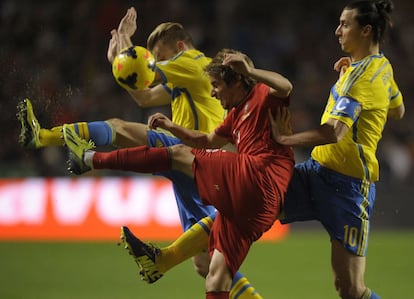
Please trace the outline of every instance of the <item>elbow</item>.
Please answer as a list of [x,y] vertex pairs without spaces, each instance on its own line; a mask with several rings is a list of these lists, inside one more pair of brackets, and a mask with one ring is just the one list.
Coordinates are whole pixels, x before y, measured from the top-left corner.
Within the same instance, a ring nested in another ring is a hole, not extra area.
[[143,100],[136,97],[132,94],[131,94],[135,103],[141,108],[147,108],[151,107],[150,102],[147,100]]
[[293,87],[292,83],[288,80],[286,80],[286,82],[283,87],[284,88],[280,88],[279,92],[280,96],[284,97],[288,97],[291,93],[293,89]]
[[293,89],[293,84],[289,81],[287,82],[286,91],[286,96],[289,96]]
[[144,94],[144,92],[140,90],[128,90],[128,92],[129,94],[137,105],[142,108],[148,108],[152,106],[151,103],[151,99],[150,94]]
[[404,103],[397,108],[391,109],[388,112],[388,118],[396,120],[400,120],[404,117],[405,113],[405,108]]
[[400,120],[404,117],[405,113],[405,109],[398,109],[400,110],[396,111],[396,113],[391,114],[390,117],[391,118],[395,120]]
[[140,101],[135,100],[136,104],[141,108],[148,108],[149,106],[144,103]]

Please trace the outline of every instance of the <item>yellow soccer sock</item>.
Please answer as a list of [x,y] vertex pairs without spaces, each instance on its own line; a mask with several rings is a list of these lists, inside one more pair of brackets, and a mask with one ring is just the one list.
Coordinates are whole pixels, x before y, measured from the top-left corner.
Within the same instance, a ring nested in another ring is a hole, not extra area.
[[47,129],[41,128],[39,131],[39,138],[40,144],[42,147],[53,146],[63,146],[64,142],[62,130],[62,126],[56,126],[58,127],[54,127],[51,129]]
[[233,279],[233,281],[232,286],[230,292],[229,298],[232,299],[263,299],[263,298],[255,289],[245,277],[239,272],[238,271]]
[[85,140],[89,141],[91,137],[90,138],[90,134],[88,124],[87,122],[76,122],[78,123],[70,124],[72,126],[78,134],[78,136]]
[[207,216],[195,224],[171,244],[167,247],[161,249],[161,254],[157,256],[156,263],[159,270],[164,273],[175,266],[201,252],[202,251],[207,249],[208,245],[208,240],[210,231],[213,221],[211,217]]
[[[62,130],[62,126],[56,126],[51,129],[47,129],[41,128],[39,132],[39,139],[42,147],[53,146],[63,146],[64,142]],[[86,122],[79,122],[68,125],[74,128],[80,137],[86,140],[90,140],[88,125]]]

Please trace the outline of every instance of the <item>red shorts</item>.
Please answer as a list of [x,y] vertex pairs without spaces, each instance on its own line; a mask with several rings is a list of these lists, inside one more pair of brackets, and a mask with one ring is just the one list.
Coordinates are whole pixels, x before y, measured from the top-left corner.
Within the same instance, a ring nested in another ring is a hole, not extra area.
[[277,178],[273,175],[279,167],[266,159],[255,156],[218,150],[193,150],[195,157],[193,165],[194,176],[200,196],[204,203],[214,205],[219,212],[214,222],[210,236],[209,249],[210,255],[216,248],[224,255],[228,266],[233,275],[237,272],[246,256],[252,243],[260,238],[262,234],[272,226],[278,215],[281,201]]

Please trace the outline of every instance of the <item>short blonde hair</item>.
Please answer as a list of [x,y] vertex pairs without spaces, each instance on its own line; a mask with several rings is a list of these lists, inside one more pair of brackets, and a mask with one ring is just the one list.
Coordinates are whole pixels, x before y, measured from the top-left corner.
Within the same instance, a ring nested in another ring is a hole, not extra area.
[[174,43],[178,41],[182,41],[188,45],[192,47],[193,46],[193,42],[192,38],[188,32],[184,28],[180,23],[166,22],[167,23],[162,23],[157,26],[152,32],[149,36],[147,40],[147,49],[152,51],[156,43],[161,40],[166,43]]

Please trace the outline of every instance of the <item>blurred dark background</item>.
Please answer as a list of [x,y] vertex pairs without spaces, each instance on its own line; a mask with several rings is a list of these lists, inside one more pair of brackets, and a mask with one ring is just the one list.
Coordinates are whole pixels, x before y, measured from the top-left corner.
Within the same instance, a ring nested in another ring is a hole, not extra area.
[[[147,118],[154,110],[140,109],[112,78],[111,67],[106,58],[106,52],[110,37],[110,30],[116,27],[128,8],[134,5],[138,12],[138,29],[133,38],[134,44],[145,45],[148,34],[161,22],[174,21],[182,23],[192,35],[198,48],[211,57],[222,47],[231,47],[242,51],[250,56],[258,67],[275,70],[287,76],[294,84],[292,103],[293,122],[295,131],[308,129],[318,125],[330,88],[338,76],[333,70],[333,64],[342,54],[337,39],[334,34],[340,13],[347,1],[332,0],[299,1],[277,0],[225,0],[198,1],[193,0],[91,1],[72,0],[30,1],[2,0],[0,4],[0,100],[1,122],[0,177],[9,178],[36,176],[68,176],[66,169],[66,151],[61,148],[48,148],[32,151],[21,148],[17,142],[19,128],[15,115],[17,102],[28,96],[32,101],[42,127],[50,127],[68,122],[102,120],[113,117],[146,123]],[[395,8],[393,15],[394,26],[381,49],[392,63],[396,80],[404,96],[406,108],[406,118],[400,122],[390,121],[385,130],[378,154],[381,166],[381,180],[377,185],[377,201],[373,221],[374,226],[414,227],[412,195],[414,188],[413,158],[414,154],[414,125],[412,120],[414,88],[412,72],[414,65],[414,22],[412,18],[414,2],[406,0],[394,0]],[[308,157],[310,149],[295,149],[297,162]]]

